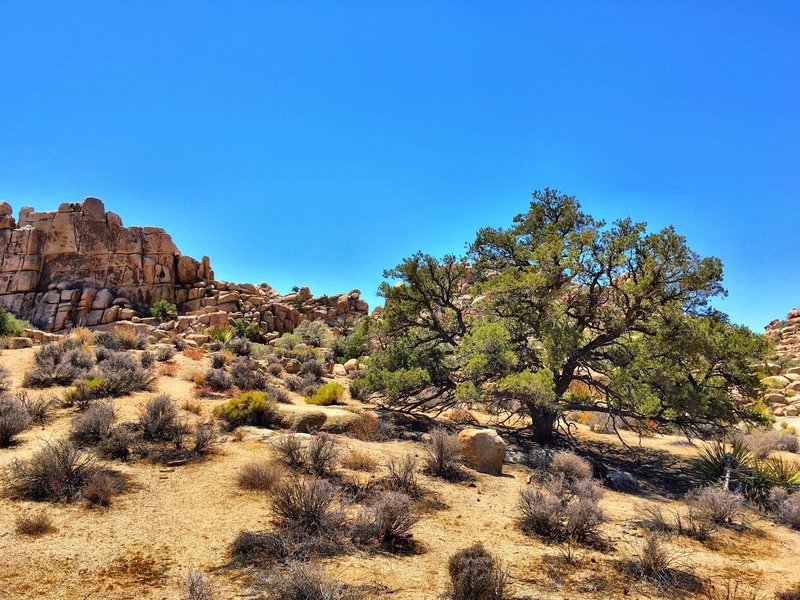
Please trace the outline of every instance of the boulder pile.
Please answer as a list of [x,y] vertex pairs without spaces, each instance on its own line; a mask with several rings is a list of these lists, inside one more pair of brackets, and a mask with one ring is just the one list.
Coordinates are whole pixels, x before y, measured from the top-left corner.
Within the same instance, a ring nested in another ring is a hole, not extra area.
[[[303,320],[323,319],[332,324],[349,315],[365,315],[369,309],[357,290],[332,296],[313,297],[307,287],[282,295],[267,284],[237,284],[216,280],[208,256],[200,260],[181,254],[168,233],[156,227],[125,227],[117,214],[106,211],[103,202],[96,198],[87,198],[79,203],[64,203],[54,212],[36,212],[30,207],[22,208],[16,221],[9,204],[0,201],[0,306],[47,332],[60,332],[76,327],[102,327],[121,322],[138,323],[169,333],[198,333],[212,327],[223,327],[238,318],[266,332],[278,335],[292,331]],[[151,304],[162,299],[177,305],[178,314],[164,324],[149,318]]]
[[767,389],[764,398],[765,402],[776,416],[794,417],[800,415],[800,308],[795,308],[788,313],[786,320],[774,320],[765,327],[765,334],[774,344],[776,355],[776,361],[767,363],[769,374],[762,381]]

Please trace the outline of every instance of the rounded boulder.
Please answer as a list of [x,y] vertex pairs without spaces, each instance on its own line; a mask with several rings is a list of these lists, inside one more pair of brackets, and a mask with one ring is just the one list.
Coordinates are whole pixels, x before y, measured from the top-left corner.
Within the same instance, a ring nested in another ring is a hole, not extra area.
[[482,429],[469,427],[462,430],[458,435],[462,455],[466,463],[477,471],[494,475],[501,475],[506,451],[506,444],[496,431],[492,429]]

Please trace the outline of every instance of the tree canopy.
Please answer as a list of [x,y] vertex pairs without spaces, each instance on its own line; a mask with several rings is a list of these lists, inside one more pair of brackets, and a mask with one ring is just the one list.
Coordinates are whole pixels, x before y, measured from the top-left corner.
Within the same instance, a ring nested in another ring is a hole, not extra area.
[[645,224],[623,219],[609,225],[583,212],[576,198],[547,189],[534,193],[528,212],[515,217],[510,228],[482,228],[463,257],[448,255],[440,259],[418,252],[387,272],[380,291],[387,301],[379,325],[371,328],[375,347],[366,376],[357,382],[356,391],[381,394],[389,404],[408,409],[446,407],[464,401],[484,403],[493,410],[528,417],[539,441],[549,441],[561,417],[568,411],[599,411],[626,421],[630,426],[698,428],[763,418],[753,404],[761,386],[751,364],[764,360],[768,342],[745,327],[734,325],[709,303],[724,294],[721,260],[697,255],[671,226],[651,234]]

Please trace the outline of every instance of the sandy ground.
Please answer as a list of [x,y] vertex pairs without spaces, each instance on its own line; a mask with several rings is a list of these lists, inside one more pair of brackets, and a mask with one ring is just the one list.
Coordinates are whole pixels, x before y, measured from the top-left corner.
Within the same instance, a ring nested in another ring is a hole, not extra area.
[[[236,472],[243,464],[272,452],[261,436],[249,434],[240,442],[227,434],[211,457],[201,462],[173,468],[139,462],[113,464],[130,477],[133,487],[106,509],[90,508],[82,503],[59,505],[0,499],[0,599],[169,599],[182,597],[185,578],[192,570],[201,569],[213,580],[223,598],[247,598],[248,573],[228,568],[228,546],[241,530],[271,529],[270,510],[263,494],[241,491],[236,484]],[[421,482],[430,495],[438,497],[446,508],[425,512],[413,532],[423,551],[411,556],[357,553],[324,561],[327,571],[348,582],[376,586],[376,596],[402,600],[439,598],[447,583],[447,558],[458,549],[480,540],[506,563],[513,579],[515,597],[568,598],[656,597],[670,593],[623,577],[614,564],[632,554],[646,532],[638,525],[644,504],[678,505],[667,488],[635,496],[608,491],[600,503],[611,518],[602,530],[605,550],[579,549],[577,565],[564,565],[558,548],[527,536],[515,526],[516,499],[531,471],[527,467],[508,465],[500,478],[477,473],[474,483],[453,484],[421,476]],[[679,567],[703,579],[739,581],[767,593],[800,583],[800,534],[754,515],[746,531],[723,530],[707,543],[675,537],[669,542],[679,556]],[[203,365],[178,355],[179,375],[159,378],[156,391],[114,400],[121,421],[134,419],[140,407],[157,391],[169,393],[180,402],[192,398],[192,384],[183,377]],[[14,447],[0,450],[0,465],[29,456],[46,441],[64,436],[75,410],[58,409],[49,425],[26,431]],[[370,453],[383,465],[390,456],[423,455],[420,443],[398,441],[370,443],[339,437],[344,445]],[[17,515],[46,510],[58,531],[33,538],[18,535],[13,527]],[[641,446],[679,458],[693,454],[693,448],[678,438],[662,437],[643,440]],[[33,350],[2,351],[0,362],[13,369],[15,387],[32,361]],[[582,430],[577,436],[588,444],[622,448],[616,437]],[[199,399],[206,417],[220,400]],[[673,595],[692,596],[680,590]]]

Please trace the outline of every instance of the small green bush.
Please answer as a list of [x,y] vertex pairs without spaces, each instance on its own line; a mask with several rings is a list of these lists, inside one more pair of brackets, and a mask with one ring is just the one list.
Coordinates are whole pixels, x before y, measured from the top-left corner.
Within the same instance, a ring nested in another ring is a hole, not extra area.
[[268,392],[254,391],[243,393],[239,398],[233,398],[215,409],[215,415],[225,421],[231,429],[243,425],[249,425],[267,427],[275,425],[279,420],[274,401],[270,399]]
[[29,322],[18,319],[11,313],[4,309],[0,309],[0,336],[17,336],[25,329],[33,327]]
[[340,403],[344,397],[345,389],[342,385],[337,382],[330,382],[318,388],[314,394],[306,398],[306,403],[321,406],[326,406]]
[[161,299],[155,302],[150,308],[150,314],[157,319],[162,320],[170,313],[176,313],[177,309],[176,305],[166,300]]
[[333,332],[323,321],[304,321],[297,326],[293,332],[304,343],[314,347],[326,347],[330,348],[333,344]]

